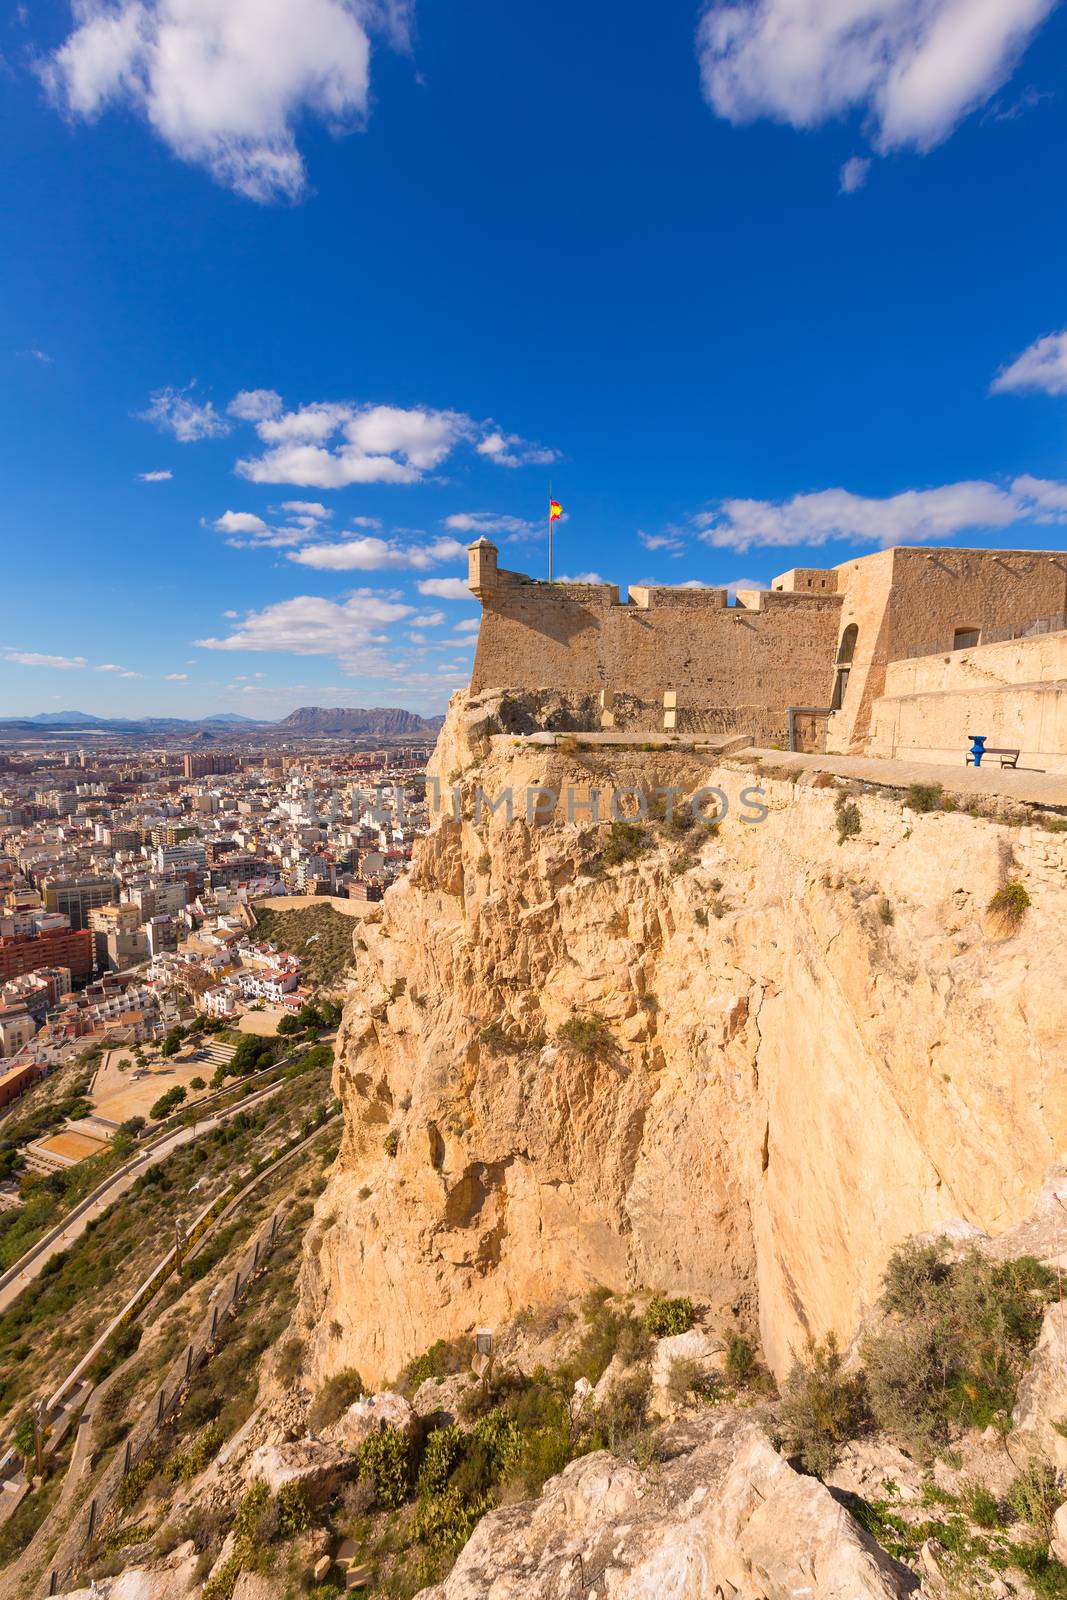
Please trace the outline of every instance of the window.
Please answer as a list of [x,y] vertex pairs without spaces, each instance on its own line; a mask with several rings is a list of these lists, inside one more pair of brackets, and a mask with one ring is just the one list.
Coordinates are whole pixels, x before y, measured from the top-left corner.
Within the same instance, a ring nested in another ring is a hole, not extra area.
[[847,687],[849,676],[849,667],[838,668],[836,676],[831,705],[831,710],[837,711],[841,709]]
[[953,650],[960,650],[974,647],[979,644],[981,630],[976,628],[956,628],[953,637]]

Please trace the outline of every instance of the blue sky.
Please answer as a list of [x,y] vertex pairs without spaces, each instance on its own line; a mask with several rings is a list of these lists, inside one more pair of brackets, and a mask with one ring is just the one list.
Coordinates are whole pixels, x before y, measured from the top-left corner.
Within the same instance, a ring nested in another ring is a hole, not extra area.
[[902,541],[1063,547],[1067,503],[1067,207],[1064,203],[1067,7],[1038,0],[714,0],[709,7],[418,0],[85,0],[42,4],[0,12],[0,130],[4,241],[0,264],[0,458],[6,603],[0,641],[0,713],[25,714],[61,707],[115,713],[281,715],[299,704],[398,704],[435,712],[468,674],[477,606],[463,597],[464,545],[483,527],[501,544],[503,563],[544,576],[548,482],[568,512],[557,538],[557,571],[618,582],[761,582],[794,565],[826,565]]

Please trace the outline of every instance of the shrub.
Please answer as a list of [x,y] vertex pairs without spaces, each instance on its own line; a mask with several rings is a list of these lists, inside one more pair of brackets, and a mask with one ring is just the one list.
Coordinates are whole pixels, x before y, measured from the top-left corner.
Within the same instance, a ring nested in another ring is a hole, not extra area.
[[515,1052],[520,1047],[518,1041],[510,1036],[499,1021],[494,1021],[483,1027],[479,1033],[479,1039],[490,1055],[497,1056]]
[[276,1500],[278,1516],[278,1533],[283,1538],[292,1538],[305,1531],[310,1525],[312,1519],[304,1487],[301,1483],[293,1481],[282,1484],[277,1493]]
[[669,1299],[655,1296],[649,1303],[644,1316],[644,1325],[654,1339],[685,1333],[693,1327],[694,1311],[691,1301],[687,1298]]
[[702,928],[707,928],[709,921],[709,917],[707,909],[703,907],[698,907],[694,913],[694,919],[697,925]]
[[651,1383],[650,1374],[646,1371],[638,1371],[626,1375],[613,1384],[599,1415],[600,1427],[607,1447],[617,1454],[629,1451],[645,1427]]
[[783,1388],[782,1426],[789,1448],[797,1452],[806,1471],[817,1476],[824,1476],[832,1469],[839,1447],[859,1433],[864,1421],[864,1389],[862,1377],[844,1374],[842,1354],[832,1333],[823,1345],[810,1342],[806,1360],[795,1362]]
[[600,861],[606,868],[635,860],[650,847],[650,842],[643,827],[637,824],[617,820],[611,824],[606,842],[600,854]]
[[284,1383],[294,1383],[302,1371],[304,1352],[304,1340],[297,1338],[292,1338],[285,1341],[279,1350],[276,1362],[276,1370],[279,1377]]
[[755,1376],[759,1368],[759,1364],[756,1348],[753,1342],[739,1333],[731,1333],[728,1342],[725,1371],[728,1382],[737,1387],[745,1387]]
[[1017,881],[1004,885],[996,891],[988,903],[987,910],[994,918],[1001,931],[1006,934],[1012,934],[1018,930],[1031,903],[1030,897],[1024,885]]
[[667,1382],[667,1391],[671,1399],[677,1404],[684,1404],[692,1397],[705,1395],[713,1385],[697,1361],[691,1358],[681,1357],[672,1362]]
[[187,1090],[182,1085],[175,1085],[156,1100],[150,1109],[150,1117],[156,1120],[163,1119],[184,1102],[187,1097]]
[[1018,1518],[1030,1526],[1046,1543],[1051,1538],[1053,1518],[1059,1506],[1061,1497],[1057,1485],[1057,1475],[1055,1469],[1045,1462],[1031,1461],[1013,1480],[1007,1491],[1006,1498],[1008,1505]]
[[956,1261],[948,1261],[944,1245],[906,1245],[889,1260],[881,1304],[887,1315],[885,1325],[867,1340],[863,1350],[869,1401],[875,1421],[886,1431],[901,1436],[915,1451],[928,1454],[935,1444],[944,1440],[952,1424],[979,1427],[1006,1422],[1013,1408],[1018,1380],[1041,1326],[1044,1307],[1051,1295],[1054,1281],[1049,1271],[1031,1257],[993,1262],[972,1248]]
[[368,1436],[362,1443],[359,1453],[359,1477],[373,1481],[376,1502],[385,1510],[397,1509],[404,1501],[412,1488],[414,1461],[414,1453],[410,1437],[401,1430],[388,1428]]
[[585,1017],[573,1016],[560,1026],[556,1035],[557,1042],[568,1054],[581,1056],[587,1059],[605,1059],[614,1053],[615,1045],[611,1031],[605,1020],[596,1014],[591,1014]]
[[914,783],[908,786],[907,795],[907,805],[914,811],[918,813],[928,813],[937,809],[942,805],[943,790],[942,785],[936,783],[930,784]]
[[491,1507],[493,1501],[489,1493],[470,1500],[465,1498],[459,1489],[452,1488],[421,1503],[415,1515],[412,1530],[416,1539],[433,1550],[451,1554],[458,1552],[467,1541],[480,1517]]
[[960,1504],[971,1522],[985,1528],[993,1528],[999,1526],[1001,1522],[999,1504],[996,1498],[984,1484],[975,1480],[965,1480],[960,1489]]
[[879,916],[883,925],[888,926],[893,926],[895,922],[895,914],[894,909],[889,900],[883,898],[880,903],[879,908]]
[[318,1391],[309,1409],[307,1421],[310,1432],[317,1433],[338,1419],[346,1409],[363,1395],[364,1389],[360,1374],[354,1368],[346,1368],[330,1377]]
[[465,1371],[470,1369],[473,1353],[473,1342],[468,1336],[462,1336],[452,1340],[438,1340],[407,1367],[401,1377],[400,1386],[405,1393],[411,1394],[428,1378],[441,1378]]
[[200,1091],[206,1088],[206,1080],[202,1077],[198,1075],[193,1077],[190,1081],[189,1087],[194,1090]]
[[399,1130],[395,1129],[390,1129],[383,1138],[383,1148],[386,1155],[391,1158],[396,1157],[399,1146]]
[[426,1441],[417,1484],[419,1496],[433,1496],[442,1494],[453,1471],[463,1457],[466,1437],[458,1425],[452,1423],[436,1429],[430,1433]]
[[861,828],[861,815],[857,805],[846,798],[843,794],[839,794],[835,806],[837,835],[839,844],[843,844],[848,839],[859,835]]

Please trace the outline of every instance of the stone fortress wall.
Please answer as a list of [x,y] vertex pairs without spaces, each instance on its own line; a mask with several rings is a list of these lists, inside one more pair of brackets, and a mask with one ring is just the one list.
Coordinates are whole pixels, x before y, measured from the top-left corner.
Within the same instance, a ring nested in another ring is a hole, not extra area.
[[678,732],[752,731],[761,739],[785,742],[788,706],[829,704],[841,598],[827,588],[811,592],[740,591],[732,606],[726,590],[632,586],[624,603],[613,584],[542,583],[497,567],[495,547],[482,540],[470,550],[470,584],[484,608],[471,684],[472,693],[503,687],[571,693],[605,693],[626,698],[627,714],[619,713],[619,726],[662,732],[665,692],[677,698]]
[[[678,706],[672,723],[677,732],[749,732],[761,743],[786,743],[790,708],[823,707],[822,716],[810,724],[830,752],[895,753],[895,741],[912,759],[960,759],[969,709],[960,696],[935,706],[936,669],[910,678],[920,686],[904,692],[891,668],[923,655],[967,653],[986,688],[998,670],[981,666],[987,640],[1015,631],[1046,641],[1050,630],[1067,629],[1067,553],[903,547],[864,556],[829,569],[797,568],[774,579],[770,590],[739,590],[732,604],[726,590],[632,586],[624,602],[613,584],[544,583],[498,567],[496,547],[483,538],[469,548],[469,583],[484,607],[471,687],[475,693],[498,688],[603,696],[606,709],[626,704],[614,720],[623,729],[663,732],[665,703]],[[1067,754],[1067,727],[1053,677],[1058,665],[1041,667],[1030,638],[1016,641],[1010,686],[1030,679],[1041,685],[1014,740],[990,737],[990,743],[1029,741],[1046,754],[1050,743]],[[894,719],[881,701],[907,692],[925,702],[925,715]],[[999,720],[987,701],[973,707],[990,721],[991,735],[1011,722],[1007,697]]]

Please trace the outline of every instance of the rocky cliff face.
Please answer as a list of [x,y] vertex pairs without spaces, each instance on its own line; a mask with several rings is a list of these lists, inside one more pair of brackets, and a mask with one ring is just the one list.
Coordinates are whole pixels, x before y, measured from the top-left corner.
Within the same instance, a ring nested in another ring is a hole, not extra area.
[[[376,1385],[435,1340],[599,1284],[687,1293],[758,1327],[769,1362],[780,1374],[809,1334],[850,1337],[876,1294],[887,1255],[903,1237],[960,1218],[994,1235],[1024,1217],[1067,1138],[1062,991],[1067,848],[1062,836],[943,811],[916,816],[893,794],[855,794],[861,831],[839,843],[834,789],[755,769],[743,757],[646,750],[567,750],[498,734],[500,703],[456,697],[434,758],[442,784],[463,783],[457,821],[447,797],[409,875],[357,935],[357,975],[339,1039],[337,1081],[347,1132],[303,1274],[301,1321],[316,1377],[352,1365]],[[609,833],[580,808],[590,789],[670,786],[688,793],[710,784],[725,791],[731,810],[718,829],[647,826],[632,860],[596,865]],[[993,926],[985,907],[1006,880],[1025,883],[1032,903],[1016,933]],[[573,820],[525,820],[528,785],[572,792]],[[473,815],[475,786],[494,799],[511,788],[516,814]],[[581,1048],[566,1048],[558,1034],[573,1017],[602,1019]],[[741,790],[760,785],[767,820],[744,822]]]

